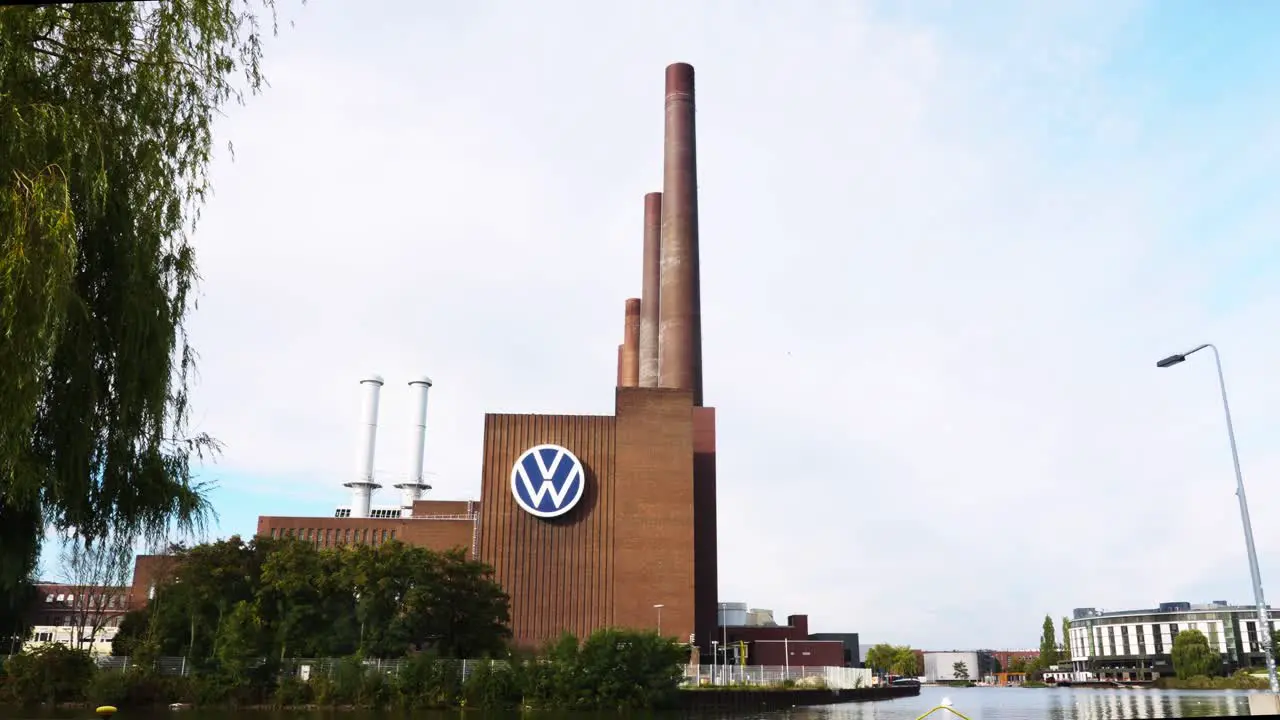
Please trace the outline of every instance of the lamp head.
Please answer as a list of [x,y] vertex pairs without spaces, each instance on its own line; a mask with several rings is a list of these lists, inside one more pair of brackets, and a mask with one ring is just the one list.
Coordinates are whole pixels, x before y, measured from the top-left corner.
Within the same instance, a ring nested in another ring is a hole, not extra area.
[[1176,354],[1165,358],[1157,362],[1156,365],[1159,368],[1166,368],[1180,363],[1186,360],[1186,354]]

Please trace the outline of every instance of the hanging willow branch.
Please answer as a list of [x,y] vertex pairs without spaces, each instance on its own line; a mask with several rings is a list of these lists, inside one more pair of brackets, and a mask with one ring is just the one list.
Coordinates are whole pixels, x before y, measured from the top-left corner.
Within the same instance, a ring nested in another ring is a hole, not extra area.
[[[210,518],[205,486],[193,479],[192,463],[220,449],[208,435],[187,436],[188,388],[195,358],[184,329],[198,272],[188,237],[208,192],[213,120],[223,107],[261,89],[262,30],[250,0],[168,0],[162,3],[121,3],[0,9],[0,593],[19,584],[32,571],[46,526],[73,533],[89,542],[110,536],[160,539],[174,530],[196,531]],[[262,0],[275,32],[273,0]]]

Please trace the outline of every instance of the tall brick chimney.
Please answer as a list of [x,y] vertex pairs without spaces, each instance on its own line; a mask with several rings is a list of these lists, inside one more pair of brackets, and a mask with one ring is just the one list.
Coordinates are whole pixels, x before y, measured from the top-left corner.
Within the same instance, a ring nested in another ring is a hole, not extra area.
[[644,196],[644,209],[641,304],[638,346],[639,352],[639,385],[643,387],[657,387],[659,380],[659,341],[661,270],[661,234],[662,192],[651,192]]
[[664,173],[661,212],[661,265],[659,319],[659,344],[660,350],[659,387],[692,390],[694,406],[703,405],[699,268],[695,114],[694,69],[687,63],[675,63],[666,68],[665,97]]
[[641,299],[631,298],[625,301],[624,324],[624,342],[622,346],[620,386],[625,387],[639,387],[639,336],[641,321]]

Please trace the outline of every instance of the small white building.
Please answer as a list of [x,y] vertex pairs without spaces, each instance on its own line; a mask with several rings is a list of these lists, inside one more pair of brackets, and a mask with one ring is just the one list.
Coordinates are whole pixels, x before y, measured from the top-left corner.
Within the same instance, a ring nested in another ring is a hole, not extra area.
[[[980,680],[979,660],[977,651],[945,651],[935,652],[927,651],[923,653],[925,683],[947,682],[965,679],[975,681]],[[962,664],[962,675],[958,678],[956,672],[958,663]]]

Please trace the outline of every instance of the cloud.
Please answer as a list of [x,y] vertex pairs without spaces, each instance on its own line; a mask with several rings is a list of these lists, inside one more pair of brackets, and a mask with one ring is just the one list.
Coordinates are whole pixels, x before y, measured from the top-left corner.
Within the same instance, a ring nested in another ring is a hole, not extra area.
[[[408,472],[408,379],[424,371],[433,377],[426,458],[436,498],[477,495],[484,411],[609,413],[624,298],[639,293],[642,194],[661,187],[662,67],[683,60],[697,67],[706,396],[718,408],[721,598],[809,615],[816,631],[849,631],[924,647],[1033,646],[1045,611],[1153,605],[1243,562],[1225,433],[1209,356],[1157,372],[1155,359],[1211,339],[1224,349],[1265,577],[1280,577],[1276,474],[1277,345],[1266,331],[1280,307],[1268,228],[1275,228],[1274,189],[1257,187],[1258,169],[1275,165],[1276,133],[1264,114],[1231,113],[1235,105],[1257,107],[1249,88],[1219,95],[1216,108],[1179,107],[1176,122],[1149,103],[1176,90],[1178,79],[1147,65],[1116,71],[1141,45],[1149,13],[1141,4],[1094,3],[1088,12],[1012,4],[975,14],[952,2],[920,12],[850,3],[477,4],[453,7],[388,1],[377,8],[310,3],[268,52],[269,91],[221,125],[238,158],[216,167],[217,192],[197,232],[204,296],[190,327],[203,359],[194,420],[229,448],[211,472],[341,502],[355,464],[360,375],[385,375],[377,467],[387,485]],[[1212,586],[1234,601],[1248,597],[1247,572]]]

